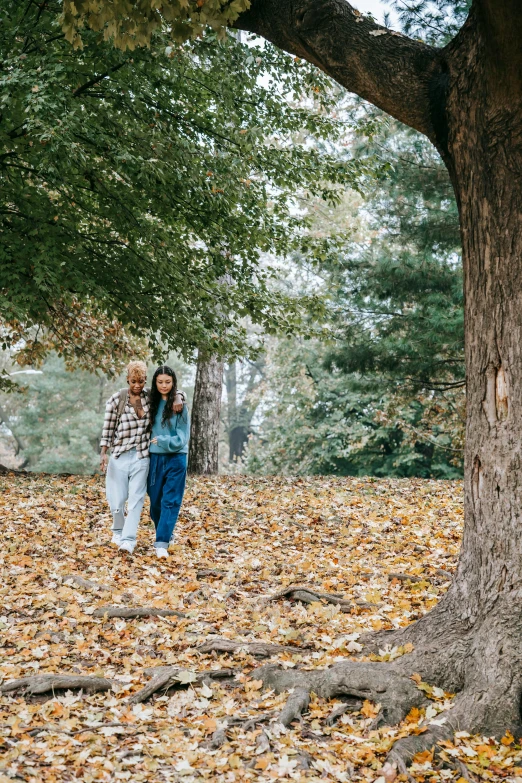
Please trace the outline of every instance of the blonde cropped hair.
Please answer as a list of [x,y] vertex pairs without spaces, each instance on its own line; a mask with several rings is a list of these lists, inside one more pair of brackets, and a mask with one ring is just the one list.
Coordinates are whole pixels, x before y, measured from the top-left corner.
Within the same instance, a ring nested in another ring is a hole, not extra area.
[[127,376],[129,379],[133,376],[137,375],[141,378],[147,378],[147,366],[145,362],[141,361],[131,361],[127,366]]

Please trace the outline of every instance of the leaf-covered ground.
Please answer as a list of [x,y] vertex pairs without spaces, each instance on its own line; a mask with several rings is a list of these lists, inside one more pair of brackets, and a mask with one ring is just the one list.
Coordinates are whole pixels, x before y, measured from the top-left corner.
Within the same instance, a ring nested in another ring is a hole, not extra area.
[[[414,709],[399,727],[372,729],[379,705],[368,702],[329,725],[327,718],[339,703],[313,698],[303,722],[284,731],[276,720],[287,696],[264,691],[252,670],[271,659],[289,667],[324,667],[341,658],[361,655],[357,637],[366,630],[402,626],[431,609],[447,587],[456,563],[462,524],[461,484],[415,480],[303,479],[227,477],[190,481],[171,557],[163,562],[154,557],[152,529],[144,512],[135,555],[123,557],[110,543],[110,519],[100,478],[0,476],[0,514],[3,532],[0,631],[2,638],[0,670],[3,685],[22,677],[55,673],[105,677],[113,683],[110,691],[94,693],[58,691],[44,695],[6,693],[0,697],[0,783],[10,780],[41,781],[193,781],[356,780],[390,783],[394,776],[380,771],[387,751],[398,737],[423,730],[423,725],[451,705],[451,695],[419,683],[432,699],[427,711]],[[439,753],[425,752],[416,759],[410,774],[419,781],[505,780],[522,783],[522,754],[518,740],[506,735],[501,742],[461,733]],[[164,688],[143,702],[131,699],[154,675],[145,670],[168,665],[178,670],[167,693]],[[109,618],[104,606],[174,608],[184,617]],[[286,588],[294,584],[347,599],[338,603],[294,601]],[[253,641],[284,645],[272,658],[253,657]],[[234,652],[203,651],[226,646],[226,639],[239,643]],[[379,659],[390,660],[408,650],[385,649]],[[215,678],[217,670],[229,670],[229,678]]]

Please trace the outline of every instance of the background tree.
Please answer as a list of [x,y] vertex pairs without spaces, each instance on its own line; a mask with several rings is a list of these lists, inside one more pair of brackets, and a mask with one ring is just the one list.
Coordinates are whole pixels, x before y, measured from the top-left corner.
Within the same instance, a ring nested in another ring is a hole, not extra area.
[[[447,165],[458,203],[463,248],[467,398],[464,543],[456,576],[445,598],[422,620],[388,636],[392,643],[410,641],[415,651],[386,667],[347,662],[333,667],[318,678],[272,668],[264,673],[264,682],[281,689],[299,685],[300,701],[295,714],[309,702],[303,695],[311,689],[323,695],[349,694],[354,682],[377,701],[390,703],[384,719],[399,719],[411,706],[410,676],[413,672],[458,694],[442,725],[434,724],[423,735],[398,741],[393,752],[398,760],[451,735],[455,729],[501,734],[508,728],[515,736],[522,732],[520,689],[522,662],[519,640],[522,629],[519,517],[522,498],[519,479],[522,430],[522,308],[520,303],[522,242],[520,217],[522,180],[516,174],[521,165],[522,93],[522,8],[511,0],[473,0],[467,19],[448,44],[442,48],[400,35],[365,18],[344,0],[253,0],[243,14],[243,2],[213,4],[210,22],[233,23],[318,66],[348,89],[429,138]],[[75,35],[72,10],[102,27],[110,18],[121,45],[128,18],[116,4],[86,13],[86,1],[66,5],[66,19],[71,37]],[[167,7],[167,17],[176,17],[175,32],[191,32],[207,20],[207,10],[188,2],[181,13],[177,4]],[[136,7],[136,18],[147,22],[137,29],[147,38],[147,25],[161,24],[161,14],[151,5],[145,19]]]
[[230,362],[225,369],[225,378],[227,395],[226,416],[226,427],[228,436],[229,456],[229,462],[234,463],[242,459],[251,431],[252,421],[259,403],[259,387],[262,381],[266,360],[265,354],[263,353],[255,359],[241,364],[237,361]]
[[204,475],[211,475],[218,473],[218,455],[220,418],[223,384],[224,359],[214,354],[209,355],[199,350],[198,355],[191,420],[191,429],[189,445],[188,471],[193,474]]
[[[311,320],[309,330],[314,339],[292,338],[272,342],[266,371],[268,391],[263,402],[263,417],[248,451],[248,470],[270,473],[338,473],[346,475],[418,476],[446,478],[462,474],[464,411],[464,359],[461,267],[457,210],[447,172],[433,148],[419,136],[386,121],[380,113],[366,110],[360,119],[360,140],[354,142],[353,155],[378,155],[383,175],[366,183],[364,202],[353,194],[337,209],[317,208],[313,228],[316,236],[329,236],[334,226],[350,238],[311,264],[306,255],[296,256],[290,285],[298,283],[305,294],[312,288],[326,305],[319,321]],[[357,104],[350,111],[361,114]],[[362,143],[369,130],[372,136]]]

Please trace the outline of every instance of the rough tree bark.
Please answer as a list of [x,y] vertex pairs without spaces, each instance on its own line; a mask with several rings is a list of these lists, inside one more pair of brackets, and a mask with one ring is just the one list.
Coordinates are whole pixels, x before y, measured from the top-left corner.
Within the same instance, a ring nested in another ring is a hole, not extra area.
[[457,693],[453,709],[445,713],[446,724],[431,726],[428,733],[399,741],[394,750],[396,758],[407,758],[457,729],[501,735],[507,730],[521,736],[522,650],[522,518],[522,156],[522,4],[514,0],[476,0],[462,29],[444,50],[433,48],[381,27],[360,16],[346,0],[255,0],[238,21],[239,28],[261,35],[290,52],[317,65],[344,86],[428,137],[438,149],[450,172],[460,212],[464,267],[467,381],[467,428],[465,470],[465,525],[463,545],[456,576],[446,596],[432,612],[408,628],[367,639],[368,644],[413,642],[414,652],[386,666],[349,662],[337,664],[321,675],[267,668],[258,672],[265,682],[278,690],[318,688],[323,695],[362,695],[383,703],[386,720],[399,720],[416,700],[406,678],[416,671],[429,681]]
[[209,356],[199,353],[198,358],[191,421],[191,432],[190,436],[188,469],[190,474],[209,475],[216,474],[218,470],[218,452],[220,417],[224,364],[223,360],[215,356]]

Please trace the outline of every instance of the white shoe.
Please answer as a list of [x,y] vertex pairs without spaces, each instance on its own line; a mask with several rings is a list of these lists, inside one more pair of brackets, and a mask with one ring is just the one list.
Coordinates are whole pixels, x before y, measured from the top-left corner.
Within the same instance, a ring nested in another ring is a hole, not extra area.
[[156,548],[156,556],[159,558],[168,558],[169,554],[168,555],[168,550],[164,548]]
[[111,543],[119,545],[121,542],[121,531],[113,531],[113,533]]
[[131,543],[127,541],[124,541],[124,542],[120,544],[119,549],[126,552],[130,554],[132,554],[133,550],[133,547]]

